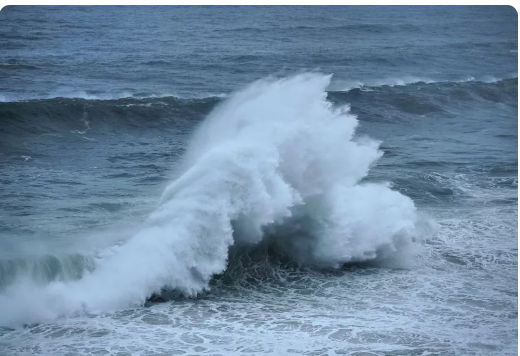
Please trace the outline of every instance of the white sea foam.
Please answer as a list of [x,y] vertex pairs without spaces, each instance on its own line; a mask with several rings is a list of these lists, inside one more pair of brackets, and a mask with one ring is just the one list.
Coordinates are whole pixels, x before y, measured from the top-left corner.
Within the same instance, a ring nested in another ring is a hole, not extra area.
[[419,77],[408,75],[410,76],[394,77],[390,77],[379,79],[355,80],[338,80],[331,83],[328,88],[329,91],[343,91],[347,92],[356,89],[360,89],[364,91],[370,91],[370,88],[387,86],[391,87],[398,86],[403,86],[420,83],[430,84],[439,83],[461,83],[472,82],[495,83],[505,79],[516,78],[516,75],[512,75],[502,79],[500,79],[490,75],[486,75],[474,77],[469,75],[458,79],[444,80],[436,80],[426,77]]
[[0,295],[0,325],[8,325],[47,320],[60,316],[86,312],[96,312],[139,306],[153,293],[166,286],[192,296],[206,289],[212,276],[226,270],[229,247],[234,244],[256,244],[268,234],[289,255],[301,263],[337,266],[347,262],[383,259],[394,257],[405,258],[414,240],[421,237],[417,227],[418,217],[412,200],[391,189],[385,184],[366,184],[360,182],[382,153],[378,148],[379,142],[354,137],[357,121],[347,107],[335,108],[326,99],[326,88],[330,85],[331,76],[316,74],[302,74],[287,79],[258,81],[232,96],[213,111],[198,130],[193,138],[175,179],[165,190],[156,209],[144,223],[142,229],[99,263],[93,272],[74,282],[54,282],[45,286],[37,285],[28,280],[19,281]]
[[389,86],[391,87],[396,86],[403,86],[416,83],[423,82],[428,84],[437,82],[430,78],[422,77],[410,76],[394,77],[390,77],[377,79],[355,80],[339,80],[334,82],[329,86],[328,90],[333,91],[349,91],[353,89],[357,89],[374,87]]
[[171,97],[181,99],[197,99],[220,98],[226,98],[228,94],[222,93],[205,93],[197,95],[187,95],[170,92],[145,94],[141,93],[134,93],[129,91],[125,91],[112,93],[102,93],[94,94],[81,90],[70,90],[60,89],[44,95],[34,96],[30,96],[26,95],[22,96],[16,96],[0,94],[0,102],[12,102],[32,100],[43,100],[59,98],[94,100],[107,100],[130,99],[158,99]]

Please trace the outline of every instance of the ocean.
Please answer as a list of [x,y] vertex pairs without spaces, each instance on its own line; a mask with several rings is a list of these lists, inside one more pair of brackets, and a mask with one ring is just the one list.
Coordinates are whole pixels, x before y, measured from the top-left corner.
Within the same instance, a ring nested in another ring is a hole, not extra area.
[[0,355],[441,355],[517,355],[518,345],[518,15],[510,6],[375,6],[259,7],[7,6],[0,13]]

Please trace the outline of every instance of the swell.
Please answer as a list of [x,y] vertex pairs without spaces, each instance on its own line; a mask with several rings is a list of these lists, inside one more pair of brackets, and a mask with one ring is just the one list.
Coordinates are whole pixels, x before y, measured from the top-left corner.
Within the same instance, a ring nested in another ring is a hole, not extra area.
[[[471,109],[477,106],[487,105],[488,102],[504,104],[516,110],[518,103],[518,78],[512,78],[489,82],[483,82],[472,80],[462,82],[432,82],[418,81],[405,84],[384,84],[380,86],[351,88],[347,90],[328,90],[328,100],[336,104],[351,103],[363,121],[381,121],[386,122],[396,120],[403,120],[407,117],[413,118],[424,115],[451,115],[452,111],[461,108]],[[376,113],[374,109],[379,107],[385,109]],[[377,99],[377,105],[371,104]],[[396,113],[401,115],[390,115],[390,113]]]
[[[39,134],[52,134],[85,129],[84,120],[88,121],[91,128],[89,134],[110,131],[117,127],[131,129],[145,129],[164,128],[180,120],[189,120],[200,119],[206,115],[223,99],[219,97],[210,97],[198,99],[186,99],[170,96],[163,97],[125,98],[108,100],[77,98],[59,98],[6,102],[0,102],[0,116],[3,120],[0,130],[0,135]],[[394,107],[403,112],[421,115],[432,112],[442,112],[451,104],[454,97],[458,102],[484,100],[506,103],[515,106],[517,101],[518,78],[513,78],[500,80],[488,77],[486,81],[479,81],[472,78],[451,82],[447,81],[436,82],[432,80],[413,77],[405,77],[362,82],[358,81],[342,81],[332,82],[327,89],[329,101],[339,103],[356,102],[360,96],[370,96],[372,91],[379,95],[384,94],[394,103]],[[429,95],[450,98],[449,102],[443,99],[440,103],[433,103],[428,97]]]
[[0,134],[7,135],[68,133],[74,130],[84,130],[86,126],[85,121],[89,123],[89,134],[101,133],[119,128],[132,129],[151,129],[161,127],[166,127],[177,120],[189,120],[203,117],[221,99],[217,98],[195,99],[182,99],[174,97],[165,97],[163,98],[155,98],[139,99],[129,98],[113,100],[92,100],[76,98],[60,98],[11,102],[0,102],[0,117],[2,117],[2,125],[0,129]]
[[415,87],[429,85],[437,87],[441,90],[446,87],[461,86],[472,89],[477,88],[491,88],[496,87],[506,89],[518,84],[518,77],[501,78],[502,79],[491,76],[483,76],[476,78],[472,76],[468,76],[463,78],[451,80],[437,80],[425,77],[407,76],[400,77],[365,80],[340,80],[333,83],[329,88],[329,92],[347,92],[353,90],[372,90],[380,88],[399,86],[406,86]]

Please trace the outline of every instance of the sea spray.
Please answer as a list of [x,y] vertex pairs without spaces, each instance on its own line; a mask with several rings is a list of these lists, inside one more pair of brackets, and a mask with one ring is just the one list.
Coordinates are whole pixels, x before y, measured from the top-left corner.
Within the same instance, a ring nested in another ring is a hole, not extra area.
[[192,139],[174,180],[165,190],[156,209],[144,223],[141,230],[119,247],[116,253],[100,262],[94,270],[76,281],[51,283],[45,286],[36,286],[26,279],[14,284],[0,296],[0,325],[8,325],[49,320],[55,317],[77,313],[106,311],[142,305],[150,296],[164,288],[176,290],[188,296],[194,296],[208,288],[211,277],[226,270],[229,247],[235,244],[256,244],[268,236],[281,251],[299,263],[338,266],[344,263],[387,258],[407,248],[417,236],[416,225],[418,219],[413,201],[383,184],[362,183],[370,168],[382,155],[377,141],[353,136],[358,122],[347,106],[335,107],[326,100],[326,88],[330,85],[331,76],[313,73],[298,75],[290,78],[261,80],[232,95],[215,109],[201,125]]

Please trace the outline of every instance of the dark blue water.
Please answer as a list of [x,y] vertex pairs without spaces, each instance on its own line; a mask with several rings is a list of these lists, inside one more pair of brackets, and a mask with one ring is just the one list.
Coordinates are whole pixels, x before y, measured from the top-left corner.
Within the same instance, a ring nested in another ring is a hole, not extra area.
[[183,95],[191,97],[227,93],[251,81],[273,74],[292,74],[298,71],[318,69],[327,73],[335,73],[334,82],[404,79],[409,76],[427,80],[463,80],[470,78],[493,80],[516,77],[517,51],[517,15],[513,7],[362,7],[320,7],[312,9],[305,7],[161,7],[146,8],[134,7],[111,8],[97,7],[57,7],[5,8],[2,12],[2,27],[0,32],[2,93],[7,100],[56,96],[74,96],[83,93],[96,96],[163,95]]
[[96,354],[276,354],[472,355],[517,354],[518,222],[518,17],[514,8],[505,6],[249,7],[8,7],[0,11],[0,327],[0,355]]

